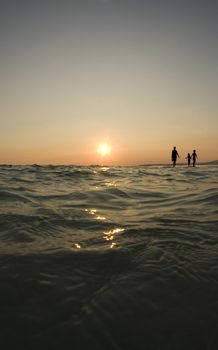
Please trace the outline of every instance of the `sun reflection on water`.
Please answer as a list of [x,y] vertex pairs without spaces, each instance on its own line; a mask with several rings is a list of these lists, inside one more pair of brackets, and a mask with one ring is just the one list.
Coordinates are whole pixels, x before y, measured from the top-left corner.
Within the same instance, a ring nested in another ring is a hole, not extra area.
[[97,211],[96,209],[85,209],[85,212],[87,212],[92,215],[95,215]]
[[81,249],[81,245],[77,243],[74,245],[77,249]]
[[[123,232],[125,230],[122,228],[116,228],[109,231],[105,232],[104,231],[104,235],[103,238],[107,241],[113,241],[115,237],[115,233],[116,234]],[[112,248],[116,246],[117,244],[114,242],[112,242],[110,246],[110,248]]]
[[103,166],[102,168],[101,166],[101,171],[105,172],[109,170],[110,170],[110,168],[105,166]]
[[117,245],[115,244],[117,243],[113,242],[110,247],[111,248],[113,248]]
[[106,182],[105,185],[109,187],[117,187],[116,183],[113,181],[108,181],[110,182]]
[[95,214],[95,219],[98,220],[106,220],[106,217],[102,215],[97,215],[97,209],[85,209],[85,212],[89,213],[89,214],[94,216]]
[[107,219],[103,216],[100,216],[100,215],[95,218],[98,220],[105,220]]
[[[111,242],[110,244],[110,248],[114,248],[118,244],[114,242],[114,240],[116,235],[121,233],[124,232],[124,228],[117,227],[108,231],[104,231],[103,234],[103,239],[109,242]],[[96,220],[102,221],[106,220],[106,217],[102,215],[98,214],[97,213],[97,209],[93,208],[91,209],[84,209],[85,212],[95,217]],[[77,249],[81,248],[80,245],[75,245]]]

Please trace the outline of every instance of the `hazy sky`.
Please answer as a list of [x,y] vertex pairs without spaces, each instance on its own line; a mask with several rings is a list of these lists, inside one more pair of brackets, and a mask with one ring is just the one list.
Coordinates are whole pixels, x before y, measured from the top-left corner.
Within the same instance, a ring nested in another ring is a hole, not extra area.
[[56,163],[95,164],[102,161],[102,156],[97,153],[98,144],[106,142],[111,146],[111,154],[105,157],[104,162],[110,164],[139,164],[151,162],[169,162],[172,147],[176,145],[182,161],[195,147],[201,161],[218,159],[218,2],[210,0],[67,0],[0,0],[0,86],[1,106],[0,139],[0,163]]

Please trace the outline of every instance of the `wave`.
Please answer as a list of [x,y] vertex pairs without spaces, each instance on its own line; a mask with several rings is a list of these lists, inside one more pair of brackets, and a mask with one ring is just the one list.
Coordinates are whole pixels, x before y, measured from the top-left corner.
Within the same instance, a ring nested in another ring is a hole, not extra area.
[[199,166],[195,168],[162,166],[140,167],[110,167],[36,166],[0,167],[0,268],[1,290],[1,336],[0,343],[4,349],[25,347],[31,349],[45,348],[60,349],[72,344],[77,349],[92,347],[96,349],[147,349],[180,350],[216,349],[218,344],[217,332],[218,316],[217,298],[218,288],[218,219],[218,167],[207,167]]

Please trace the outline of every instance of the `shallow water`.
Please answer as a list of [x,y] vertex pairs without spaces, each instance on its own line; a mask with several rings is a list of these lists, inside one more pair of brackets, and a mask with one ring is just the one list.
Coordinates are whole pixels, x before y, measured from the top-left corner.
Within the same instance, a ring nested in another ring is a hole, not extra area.
[[96,349],[146,349],[150,350],[173,349],[210,350],[218,348],[218,172],[218,166],[175,167],[161,166],[121,167],[25,166],[0,166],[0,269],[1,331],[0,344],[2,349],[38,348],[65,349],[70,343],[75,350],[89,347]]

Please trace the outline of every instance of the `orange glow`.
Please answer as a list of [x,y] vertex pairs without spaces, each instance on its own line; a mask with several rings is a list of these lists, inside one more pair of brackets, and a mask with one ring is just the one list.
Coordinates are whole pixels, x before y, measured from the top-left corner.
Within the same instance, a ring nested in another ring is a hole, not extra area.
[[109,155],[111,151],[110,145],[109,147],[105,142],[104,144],[100,144],[98,148],[98,153],[99,153],[103,156]]

